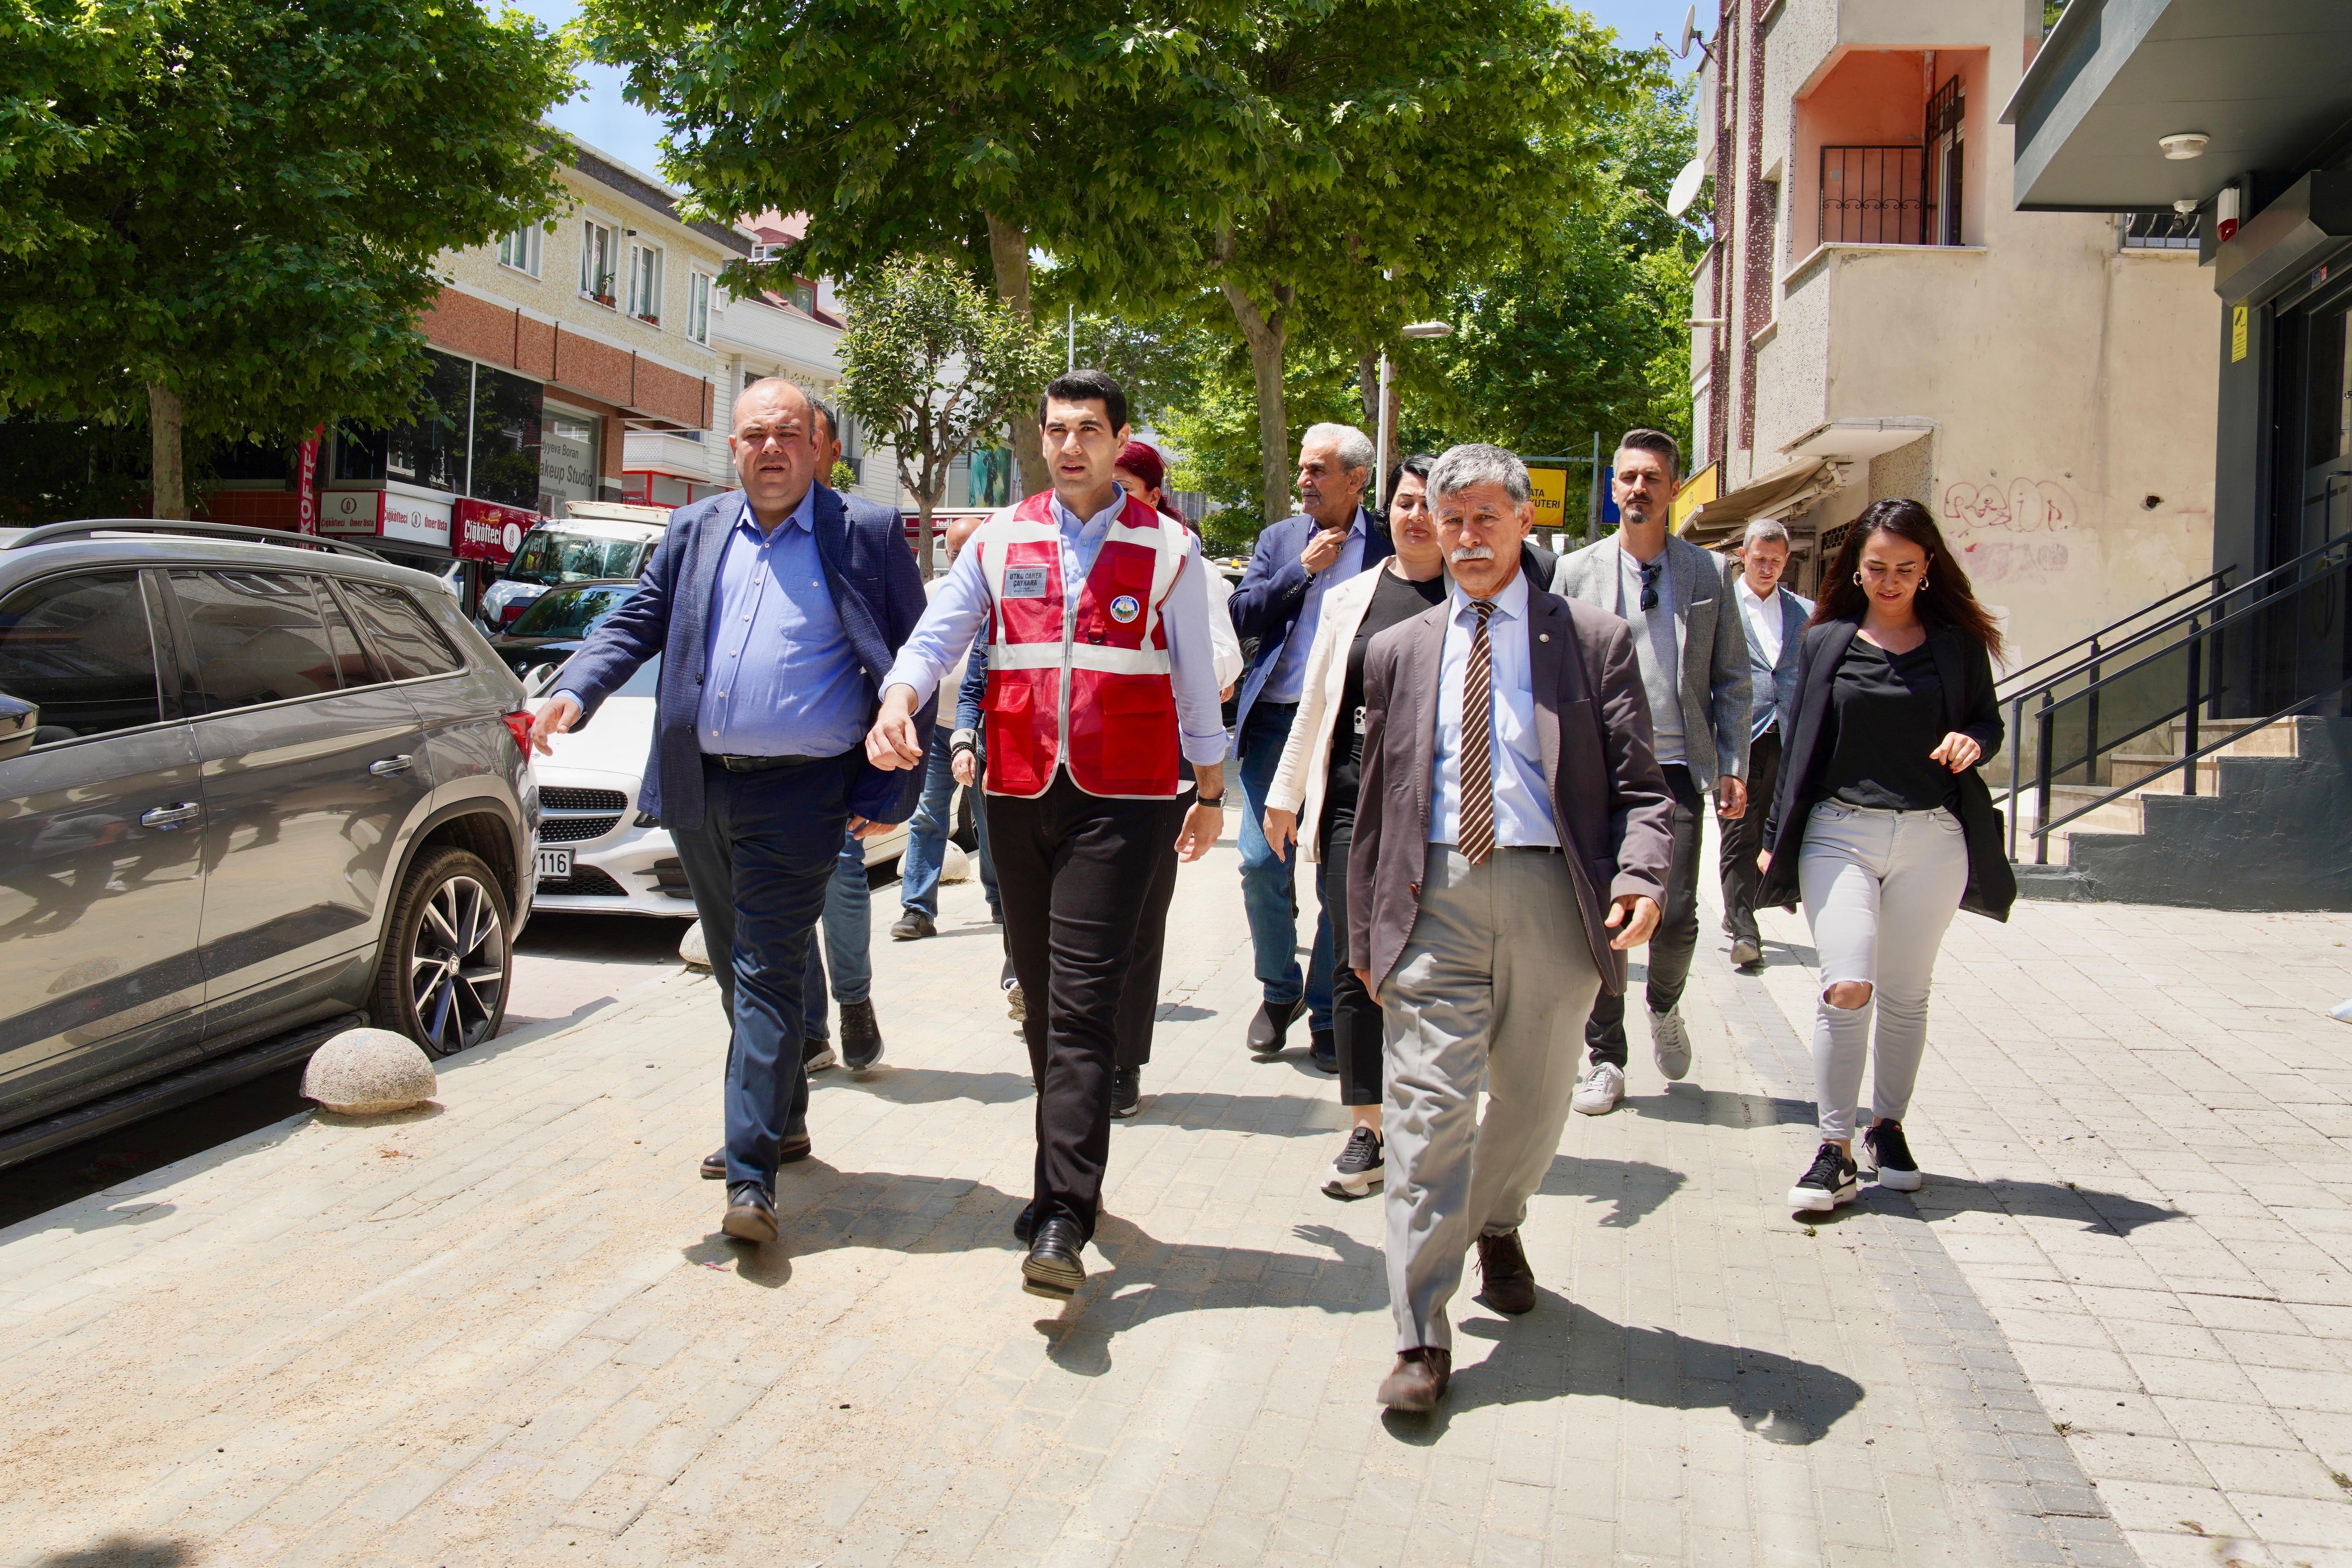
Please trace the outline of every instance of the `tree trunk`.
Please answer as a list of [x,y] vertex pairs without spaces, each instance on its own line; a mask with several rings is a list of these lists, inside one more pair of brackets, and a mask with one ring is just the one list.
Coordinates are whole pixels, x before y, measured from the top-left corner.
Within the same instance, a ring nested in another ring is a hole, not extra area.
[[[992,268],[999,297],[1024,324],[1034,324],[1030,295],[1029,248],[1025,232],[992,214],[988,215]],[[1011,443],[1024,495],[1040,493],[1050,488],[1050,477],[1044,456],[1040,429],[1026,409],[1016,409],[1011,418]]]
[[1369,343],[1360,346],[1358,371],[1360,395],[1364,413],[1364,423],[1367,427],[1374,426],[1381,418],[1379,396],[1379,374],[1380,353],[1376,347]]
[[[1287,288],[1276,289],[1276,308],[1271,312],[1263,310],[1235,279],[1227,274],[1219,280],[1250,350],[1257,395],[1262,450],[1262,511],[1268,524],[1288,515],[1291,484],[1284,379],[1286,325],[1285,310],[1296,294]],[[1217,258],[1221,265],[1231,261],[1234,239],[1229,228],[1217,236]]]
[[155,519],[185,520],[188,516],[183,468],[183,419],[181,401],[175,393],[159,384],[149,386],[152,446],[152,514]]

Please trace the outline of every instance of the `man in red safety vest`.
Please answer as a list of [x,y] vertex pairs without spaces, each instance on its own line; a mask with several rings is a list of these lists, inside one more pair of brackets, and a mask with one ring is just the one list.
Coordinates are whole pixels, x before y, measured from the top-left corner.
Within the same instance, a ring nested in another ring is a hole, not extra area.
[[[1066,1300],[1086,1278],[1080,1253],[1095,1229],[1108,1146],[1118,1005],[1157,858],[1171,835],[1184,861],[1198,860],[1221,836],[1225,745],[1201,549],[1184,525],[1127,496],[1113,470],[1129,434],[1124,391],[1098,370],[1056,377],[1040,401],[1040,426],[1053,489],[998,512],[973,534],[887,675],[867,754],[878,768],[919,767],[927,752],[913,715],[979,635],[988,638],[985,807],[1013,967],[1028,1004],[1024,1026],[1038,1097],[1034,1197],[1014,1228],[1030,1248],[1022,1267],[1026,1289]],[[1189,810],[1178,801],[1180,757],[1193,763],[1199,795]]]

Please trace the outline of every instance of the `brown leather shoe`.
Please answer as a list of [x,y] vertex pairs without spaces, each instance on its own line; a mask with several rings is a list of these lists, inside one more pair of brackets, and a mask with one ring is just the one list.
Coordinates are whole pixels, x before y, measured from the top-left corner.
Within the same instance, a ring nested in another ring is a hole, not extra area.
[[1485,1298],[1488,1304],[1505,1314],[1518,1315],[1531,1310],[1537,1303],[1536,1281],[1524,1253],[1517,1230],[1478,1237],[1476,1241]]
[[1399,1412],[1425,1413],[1433,1410],[1450,1383],[1450,1351],[1422,1346],[1401,1353],[1393,1370],[1380,1384],[1378,1402]]

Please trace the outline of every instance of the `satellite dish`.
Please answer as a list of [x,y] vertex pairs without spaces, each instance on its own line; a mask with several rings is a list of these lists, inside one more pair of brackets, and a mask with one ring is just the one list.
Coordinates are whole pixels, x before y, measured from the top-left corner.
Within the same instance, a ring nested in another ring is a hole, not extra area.
[[1696,21],[1696,4],[1687,7],[1677,52],[1678,58],[1687,58],[1695,43],[1701,41]]
[[1683,167],[1673,183],[1665,206],[1668,215],[1678,218],[1691,206],[1696,196],[1705,174],[1702,160],[1695,157]]

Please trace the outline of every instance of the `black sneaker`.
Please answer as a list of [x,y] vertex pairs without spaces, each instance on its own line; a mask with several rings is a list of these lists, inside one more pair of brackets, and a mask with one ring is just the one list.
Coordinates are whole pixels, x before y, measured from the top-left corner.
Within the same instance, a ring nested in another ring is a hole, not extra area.
[[1842,1204],[1853,1201],[1858,1194],[1860,1186],[1858,1170],[1854,1162],[1833,1144],[1822,1142],[1812,1163],[1788,1194],[1790,1207],[1800,1211],[1828,1212]]
[[812,1074],[830,1068],[835,1065],[837,1059],[829,1040],[824,1037],[809,1037],[803,1038],[802,1046],[803,1065],[805,1072]]
[[877,1065],[882,1058],[884,1046],[872,1004],[869,1000],[841,1004],[842,1058],[852,1074],[862,1075]]
[[1384,1145],[1381,1133],[1367,1126],[1354,1127],[1341,1152],[1329,1167],[1329,1176],[1322,1189],[1327,1195],[1345,1200],[1363,1197],[1384,1184]]
[[899,919],[890,929],[890,934],[894,941],[919,940],[936,935],[936,929],[932,917],[921,910],[911,907],[906,909]]
[[1131,1118],[1139,1112],[1140,1099],[1140,1069],[1134,1068],[1114,1068],[1111,1115],[1118,1119]]
[[1873,1157],[1878,1184],[1890,1190],[1906,1192],[1919,1191],[1924,1179],[1897,1121],[1881,1121],[1865,1133],[1864,1142]]

